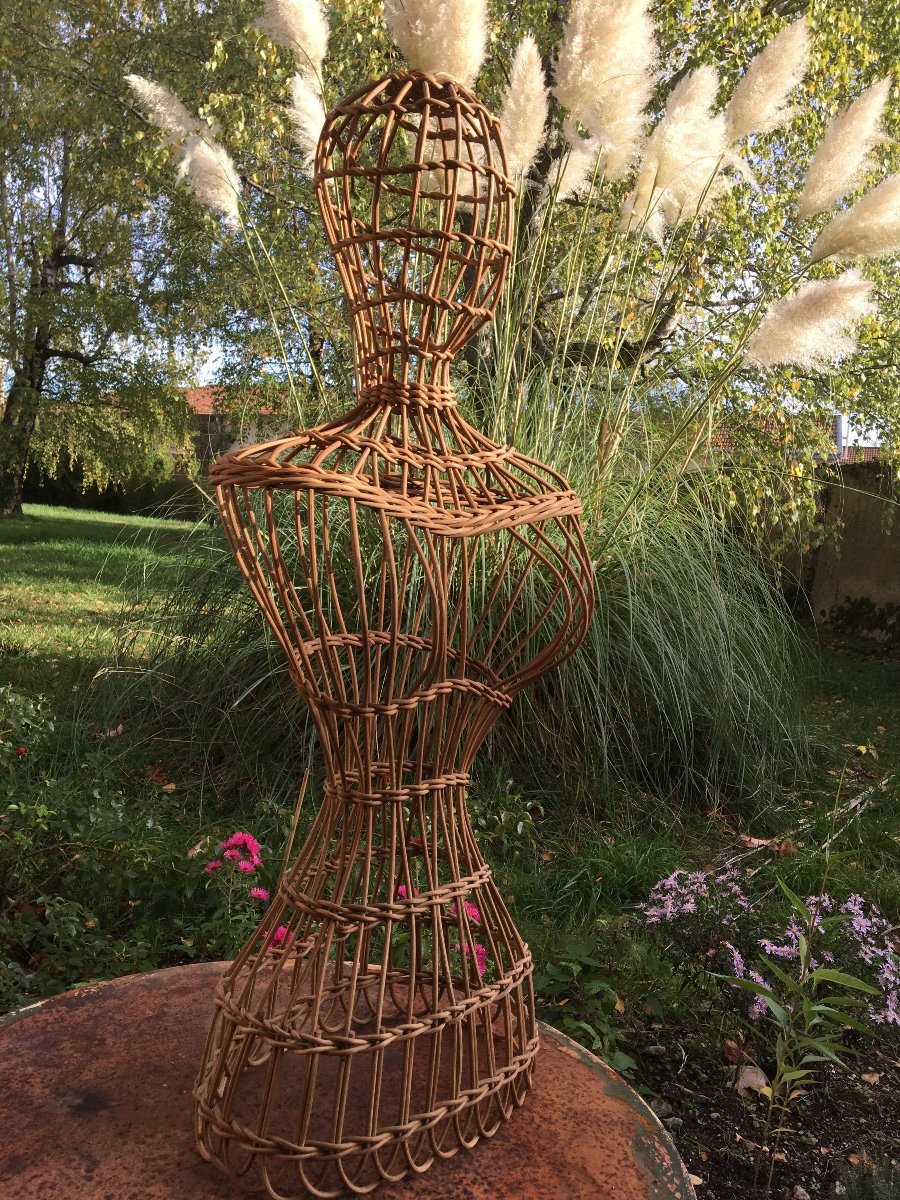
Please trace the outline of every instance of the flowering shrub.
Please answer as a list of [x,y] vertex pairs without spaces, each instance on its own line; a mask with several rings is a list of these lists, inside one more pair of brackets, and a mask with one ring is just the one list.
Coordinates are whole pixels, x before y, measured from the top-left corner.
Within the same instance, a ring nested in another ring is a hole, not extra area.
[[[236,831],[218,844],[215,856],[206,861],[202,873],[209,878],[208,889],[219,894],[220,902],[211,917],[210,922],[213,938],[208,949],[227,954],[235,952],[259,921],[260,905],[270,901],[270,890],[256,880],[257,873],[265,866],[259,841],[250,832]],[[279,938],[277,930],[272,939],[272,945],[282,945],[286,931]]]
[[[218,848],[223,854],[223,859],[234,865],[237,870],[245,874],[253,874],[262,863],[259,841],[250,834],[245,832],[236,832],[227,839],[221,843]],[[205,868],[206,873],[211,873],[221,868],[223,862],[217,858],[208,862]]]
[[[900,1027],[900,957],[891,936],[891,923],[860,895],[852,895],[840,903],[827,894],[809,897],[799,908],[795,905],[785,921],[783,912],[773,927],[765,928],[769,913],[750,901],[734,867],[715,871],[676,871],[656,884],[647,903],[641,906],[645,924],[666,939],[669,948],[684,965],[699,964],[710,970],[721,970],[766,990],[777,985],[779,969],[798,978],[808,949],[808,970],[815,972],[840,966],[857,972],[875,992],[864,1014],[872,1025]],[[749,998],[748,1016],[755,1021],[768,1009],[763,993],[744,989],[739,993]]]

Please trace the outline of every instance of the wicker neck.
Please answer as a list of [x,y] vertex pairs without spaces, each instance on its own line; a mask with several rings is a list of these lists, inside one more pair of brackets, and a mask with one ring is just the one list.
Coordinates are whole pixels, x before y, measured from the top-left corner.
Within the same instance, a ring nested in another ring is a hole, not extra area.
[[421,383],[387,378],[361,386],[358,397],[359,406],[370,408],[402,410],[424,410],[447,411],[456,409],[457,399],[455,389],[448,383]]

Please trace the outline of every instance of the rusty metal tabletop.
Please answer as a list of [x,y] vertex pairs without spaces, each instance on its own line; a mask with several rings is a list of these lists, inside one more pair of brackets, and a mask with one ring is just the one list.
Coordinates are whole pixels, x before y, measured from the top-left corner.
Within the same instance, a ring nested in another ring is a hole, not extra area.
[[[199,1157],[193,1145],[192,1089],[212,1011],[213,993],[224,964],[204,963],[130,976],[68,992],[0,1020],[0,1197],[4,1200],[237,1200],[245,1195]],[[418,1176],[379,1189],[374,1195],[380,1200],[688,1200],[695,1194],[667,1131],[635,1092],[600,1060],[547,1025],[543,1025],[533,1093],[496,1136]]]

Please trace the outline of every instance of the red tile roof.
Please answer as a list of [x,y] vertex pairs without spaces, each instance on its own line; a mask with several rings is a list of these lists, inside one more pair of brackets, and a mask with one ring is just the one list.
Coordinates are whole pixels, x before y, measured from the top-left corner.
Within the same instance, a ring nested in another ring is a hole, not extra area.
[[859,462],[869,462],[877,460],[879,456],[880,447],[874,446],[847,446],[843,451],[837,460],[842,465],[852,465]]
[[186,401],[196,415],[207,416],[219,411],[223,388],[212,386],[204,386],[186,389],[185,394]]

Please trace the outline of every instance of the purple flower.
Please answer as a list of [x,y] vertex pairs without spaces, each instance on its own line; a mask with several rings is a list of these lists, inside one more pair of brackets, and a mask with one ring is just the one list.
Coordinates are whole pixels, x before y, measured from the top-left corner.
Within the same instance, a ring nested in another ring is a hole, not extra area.
[[732,961],[733,974],[739,978],[744,978],[746,969],[743,957],[733,944],[725,941],[724,946],[730,953]]
[[[765,998],[757,994],[755,995],[748,1011],[749,1018],[753,1020],[759,1019],[767,1010]],[[751,980],[761,986],[769,988],[768,985],[763,977],[757,971],[750,971],[748,974]]]

